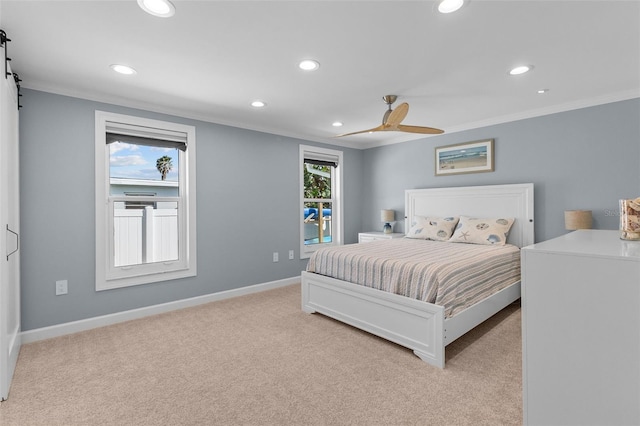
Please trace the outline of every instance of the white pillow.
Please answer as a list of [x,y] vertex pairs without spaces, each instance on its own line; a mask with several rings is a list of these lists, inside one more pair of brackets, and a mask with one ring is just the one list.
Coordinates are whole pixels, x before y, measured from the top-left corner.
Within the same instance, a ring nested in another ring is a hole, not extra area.
[[474,218],[461,216],[457,226],[452,236],[449,241],[452,242],[489,245],[505,245],[510,228],[514,222],[514,218]]
[[430,217],[414,216],[411,226],[406,235],[407,238],[422,239],[428,240],[445,241],[449,240],[458,221],[459,217],[448,217],[444,218],[436,217]]

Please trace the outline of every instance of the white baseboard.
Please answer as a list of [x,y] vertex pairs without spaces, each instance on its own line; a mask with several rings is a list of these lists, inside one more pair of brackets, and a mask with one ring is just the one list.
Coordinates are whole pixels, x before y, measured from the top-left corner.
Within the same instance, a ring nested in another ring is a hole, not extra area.
[[22,344],[25,344],[56,337],[136,319],[211,302],[264,291],[294,284],[300,282],[300,276],[295,277],[214,293],[141,308],[95,317],[21,332]]

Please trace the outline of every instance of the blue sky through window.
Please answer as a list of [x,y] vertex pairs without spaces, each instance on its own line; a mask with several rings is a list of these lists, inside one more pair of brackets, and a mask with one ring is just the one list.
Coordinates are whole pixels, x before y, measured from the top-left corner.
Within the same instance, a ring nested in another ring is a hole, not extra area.
[[161,157],[165,155],[172,158],[172,170],[167,174],[166,181],[178,181],[179,171],[179,151],[175,148],[168,148],[148,146],[127,143],[115,142],[110,145],[110,178],[161,180],[161,175],[156,166],[156,161]]

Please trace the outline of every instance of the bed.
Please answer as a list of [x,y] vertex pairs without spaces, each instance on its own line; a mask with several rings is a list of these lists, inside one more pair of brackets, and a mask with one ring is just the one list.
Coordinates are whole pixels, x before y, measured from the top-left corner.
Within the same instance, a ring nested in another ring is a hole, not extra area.
[[[469,306],[457,307],[449,306],[436,298],[433,303],[368,286],[352,283],[345,279],[357,281],[350,277],[340,279],[304,270],[302,274],[302,310],[307,313],[320,313],[409,348],[424,361],[440,368],[444,368],[446,346],[520,297],[520,281],[515,281]],[[405,190],[405,230],[409,230],[416,217],[442,217],[462,215],[481,218],[500,217],[514,218],[506,244],[518,248],[533,244],[534,240],[533,205],[533,183],[518,184],[444,188],[415,189]],[[464,247],[473,245],[441,242],[433,242],[434,245]],[[389,243],[402,244],[398,239],[365,244]],[[345,249],[358,248],[358,244]],[[334,248],[339,250],[346,246]]]

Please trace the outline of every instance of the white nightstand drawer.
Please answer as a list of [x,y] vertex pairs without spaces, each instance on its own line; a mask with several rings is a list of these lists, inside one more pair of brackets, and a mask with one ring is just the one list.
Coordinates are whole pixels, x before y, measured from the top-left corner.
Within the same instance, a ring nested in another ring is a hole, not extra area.
[[358,234],[358,243],[364,243],[379,240],[391,239],[404,237],[404,233],[396,233],[386,234],[382,232],[377,232],[363,232]]

